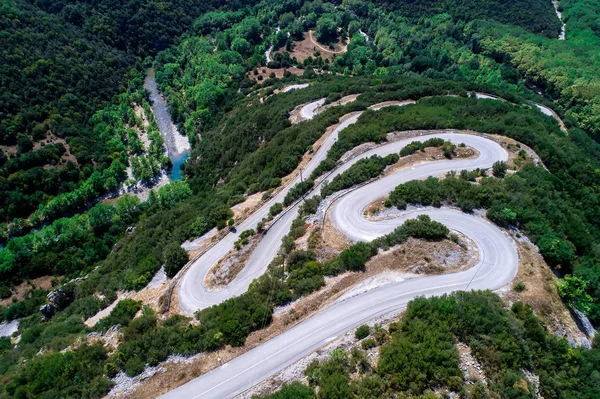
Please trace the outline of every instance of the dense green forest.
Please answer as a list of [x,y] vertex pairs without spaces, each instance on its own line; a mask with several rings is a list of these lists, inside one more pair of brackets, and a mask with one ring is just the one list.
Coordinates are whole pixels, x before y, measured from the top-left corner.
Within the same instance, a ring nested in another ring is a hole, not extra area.
[[553,38],[557,38],[560,28],[560,23],[554,11],[548,6],[550,2],[542,0],[531,1],[517,0],[508,1],[496,0],[483,2],[474,0],[410,0],[406,1],[398,0],[379,0],[375,2],[389,9],[396,10],[408,18],[418,18],[424,16],[433,16],[439,14],[447,13],[456,18],[468,21],[478,19],[489,20],[522,27],[532,32]]
[[[480,398],[536,398],[536,388],[524,372],[532,372],[539,377],[539,394],[545,398],[594,398],[600,395],[600,383],[597,370],[600,366],[600,350],[597,338],[593,349],[589,351],[571,348],[562,340],[550,335],[528,305],[517,301],[508,311],[497,295],[479,291],[426,299],[421,298],[411,301],[399,322],[391,323],[389,328],[360,326],[366,335],[358,335],[363,349],[353,347],[349,352],[335,348],[325,361],[314,360],[304,371],[310,386],[295,382],[284,386],[277,393],[259,397],[265,399],[316,398],[315,390],[318,386],[318,398],[382,398],[391,392],[403,398],[419,398],[424,399],[444,397],[451,391],[459,393],[460,397],[473,399]],[[469,345],[471,353],[481,365],[486,381],[467,384],[463,382],[463,371],[459,367],[459,355],[456,345],[457,341]],[[365,349],[379,346],[379,357],[376,364],[368,357]]]
[[[208,11],[226,4],[224,0],[195,0],[191,1],[175,0],[162,1],[150,0],[123,0],[113,1],[103,0],[99,1],[79,0],[26,0],[32,4],[49,13],[56,14],[71,24],[97,37],[109,46],[141,56],[153,55],[175,43],[180,35],[188,30],[196,18]],[[257,0],[240,2],[232,2],[229,9],[234,10],[253,5]]]
[[[509,136],[535,149],[548,169],[530,166],[503,179],[489,176],[476,185],[459,176],[410,183],[392,192],[392,203],[401,207],[410,203],[453,204],[468,212],[483,207],[491,220],[503,226],[516,226],[537,244],[548,263],[566,275],[559,290],[568,304],[587,313],[596,325],[600,324],[599,195],[600,147],[590,138],[600,138],[598,79],[600,62],[596,4],[574,0],[560,2],[567,24],[567,41],[556,40],[560,25],[549,1],[514,1],[508,8],[498,2],[444,1],[378,3],[268,0],[260,2],[106,1],[6,1],[1,5],[0,122],[0,238],[0,295],[8,298],[15,283],[45,275],[60,276],[65,298],[50,320],[42,322],[39,307],[46,302],[46,290],[35,290],[0,310],[1,320],[20,319],[18,346],[3,338],[0,342],[0,373],[6,383],[0,397],[100,397],[110,390],[110,378],[121,370],[132,376],[176,353],[190,354],[244,343],[248,334],[269,324],[273,308],[321,288],[326,276],[360,270],[377,249],[403,242],[408,236],[433,239],[447,235],[445,228],[422,218],[373,243],[355,245],[331,261],[319,262],[312,251],[295,251],[293,240],[305,233],[303,217],[316,211],[320,197],[307,200],[282,245],[283,253],[246,293],[196,315],[201,324],[191,326],[189,318],[175,316],[164,320],[147,306],[135,320],[141,305],[131,300],[121,304],[96,327],[100,332],[118,322],[124,335],[115,354],[96,344],[61,353],[90,330],[82,322],[116,300],[118,291],[143,289],[164,263],[172,277],[185,262],[179,245],[216,227],[222,231],[233,216],[230,208],[258,191],[267,197],[296,166],[321,135],[343,115],[386,100],[419,100],[417,105],[364,113],[355,125],[344,130],[328,156],[302,188],[298,186],[273,214],[306,192],[320,174],[333,168],[345,152],[364,142],[382,142],[391,130],[461,128]],[[570,347],[548,334],[524,304],[505,312],[495,296],[481,292],[413,302],[406,318],[391,331],[374,335],[377,346],[391,338],[377,367],[349,384],[362,355],[341,355],[329,364],[314,365],[309,380],[323,392],[343,392],[361,398],[380,389],[429,396],[428,388],[464,389],[468,397],[532,397],[516,389],[523,386],[523,368],[541,376],[543,397],[597,397],[597,351]],[[143,202],[128,194],[109,204],[96,199],[127,182],[126,167],[130,165],[136,181],[151,181],[165,164],[163,143],[143,87],[143,68],[152,65],[178,128],[192,140],[193,148],[185,167],[185,179],[163,187]],[[455,338],[471,344],[490,377],[489,392],[473,393],[457,380]],[[367,159],[333,181],[323,195],[374,178],[396,157]],[[288,55],[311,28],[322,43],[348,43],[347,52],[327,59],[317,51],[300,63]],[[327,104],[349,94],[361,94],[355,102],[331,108],[310,120],[293,126],[287,117],[296,106],[325,97]],[[284,49],[269,66],[286,68],[282,78],[250,79],[267,65],[264,51],[271,46]],[[405,371],[390,359],[418,351],[447,363],[424,368],[418,356]],[[554,121],[531,106],[528,100],[544,103],[563,115],[569,131],[566,136]],[[314,397],[314,388],[294,384],[273,397]],[[499,95],[510,102],[466,98],[473,90]],[[274,95],[276,89],[297,82],[311,82],[308,88]],[[548,98],[542,99],[529,90],[535,86]],[[140,136],[147,135],[151,146],[145,149]],[[302,72],[298,77],[288,71],[293,65]],[[70,279],[85,276],[86,280],[63,284]],[[428,353],[422,339],[433,343]],[[283,262],[290,268],[284,279]]]

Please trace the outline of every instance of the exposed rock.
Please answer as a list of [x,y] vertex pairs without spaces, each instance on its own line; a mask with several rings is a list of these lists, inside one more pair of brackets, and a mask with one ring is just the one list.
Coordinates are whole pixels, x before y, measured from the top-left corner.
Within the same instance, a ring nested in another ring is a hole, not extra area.
[[587,316],[578,310],[573,308],[573,313],[575,314],[575,318],[578,326],[581,330],[583,332],[587,335],[587,337],[591,339],[595,336],[596,332],[593,326]]
[[40,307],[40,312],[41,312],[43,316],[42,321],[46,321],[50,320],[56,311],[56,308],[51,304],[45,304]]

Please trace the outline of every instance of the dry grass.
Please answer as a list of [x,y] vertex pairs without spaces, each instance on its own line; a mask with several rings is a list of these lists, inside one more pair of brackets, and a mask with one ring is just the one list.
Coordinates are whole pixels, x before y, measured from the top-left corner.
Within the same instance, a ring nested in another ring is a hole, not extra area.
[[[314,31],[310,31],[304,34],[304,39],[299,41],[294,41],[294,47],[292,51],[289,51],[290,57],[295,58],[300,62],[302,62],[309,57],[317,58],[315,57],[319,54],[323,59],[327,59],[331,62],[337,54],[344,54],[347,50],[347,45],[343,43],[335,43],[333,51],[326,45],[319,43],[314,37]],[[285,52],[285,46],[274,51],[273,54],[280,52]]]
[[52,276],[43,276],[38,278],[26,281],[13,288],[11,297],[4,299],[0,300],[0,306],[8,306],[12,303],[14,298],[18,301],[22,300],[26,297],[29,292],[35,289],[41,289],[48,290],[52,288],[52,281],[54,280],[58,282],[61,278],[60,276],[56,277]]
[[[530,305],[533,309],[537,316],[545,320],[548,329],[556,335],[569,337],[576,342],[579,337],[585,337],[578,328],[569,311],[559,296],[556,286],[557,278],[534,246],[525,242],[519,242],[518,247],[520,262],[518,273],[513,282],[511,289],[505,296],[509,302],[521,301]],[[518,283],[522,283],[523,290],[515,289]]]
[[[274,73],[276,78],[279,79],[283,78],[284,72],[285,70],[289,71],[293,75],[300,76],[304,73],[304,69],[300,69],[296,67],[284,68],[277,68],[277,69],[265,67],[258,67],[256,75],[253,71],[249,71],[247,75],[248,75],[249,79],[259,82],[263,81],[270,78],[271,73]],[[262,79],[258,77],[261,75]]]

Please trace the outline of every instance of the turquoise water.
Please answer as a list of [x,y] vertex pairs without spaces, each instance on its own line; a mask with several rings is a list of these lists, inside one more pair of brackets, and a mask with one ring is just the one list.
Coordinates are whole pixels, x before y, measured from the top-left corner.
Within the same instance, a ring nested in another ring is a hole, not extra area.
[[174,181],[182,179],[182,175],[181,166],[189,156],[189,152],[185,152],[176,158],[172,160],[173,167],[171,172],[170,179],[172,181]]

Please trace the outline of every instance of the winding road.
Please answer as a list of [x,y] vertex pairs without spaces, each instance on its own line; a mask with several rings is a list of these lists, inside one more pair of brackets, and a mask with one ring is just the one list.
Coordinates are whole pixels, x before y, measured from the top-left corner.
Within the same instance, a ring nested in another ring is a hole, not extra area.
[[[231,233],[226,236],[197,260],[182,277],[179,290],[179,303],[182,311],[191,315],[196,311],[216,304],[246,291],[253,279],[261,275],[265,272],[268,265],[278,252],[281,242],[281,238],[288,232],[293,220],[297,216],[298,204],[292,207],[279,219],[262,239],[250,257],[246,265],[233,281],[224,288],[216,290],[208,290],[204,284],[206,276],[210,270],[228,251],[232,249],[241,232],[250,229],[254,229],[261,220],[268,216],[270,207],[276,203],[282,203],[287,193],[293,186],[302,180],[299,174],[281,191],[237,227],[237,233]],[[339,132],[357,121],[362,112],[356,112],[346,116],[324,141],[318,150],[302,171],[304,177],[309,176],[312,172],[325,158],[328,152],[337,140]],[[409,103],[388,103],[385,105],[405,105]],[[382,107],[375,105],[371,109],[377,110]],[[310,104],[317,104],[320,100]],[[315,190],[321,190],[318,186]],[[316,109],[317,105],[312,110]]]
[[[439,137],[457,144],[464,143],[480,152],[476,158],[448,160],[422,163],[389,175],[354,190],[350,190],[331,206],[331,219],[339,230],[353,240],[368,241],[390,232],[406,220],[424,214],[469,237],[476,244],[480,259],[475,266],[465,271],[445,275],[421,277],[390,283],[337,302],[287,331],[210,372],[166,394],[163,398],[230,398],[244,391],[305,356],[335,337],[371,319],[404,308],[410,300],[418,296],[431,296],[469,289],[498,289],[510,282],[517,272],[518,256],[514,242],[508,235],[487,220],[451,209],[424,208],[405,212],[398,218],[381,221],[372,221],[364,218],[364,210],[371,202],[393,190],[395,186],[406,181],[444,174],[451,170],[490,168],[495,161],[508,159],[508,154],[499,144],[483,136],[451,131],[442,132],[387,143],[360,154],[340,166],[328,176],[329,180],[346,170],[360,159],[377,154],[381,156],[395,153],[412,141]],[[295,204],[278,220],[259,243],[242,271],[226,288],[211,292],[204,287],[204,278],[212,266],[232,248],[238,234],[229,234],[197,261],[183,277],[179,293],[181,307],[188,313],[207,307],[244,292],[252,280],[262,274],[278,251],[282,237],[288,232],[292,221],[297,217],[299,204]],[[336,140],[339,132],[357,120],[361,112],[349,114],[330,134],[304,170],[306,177],[320,163]],[[265,216],[273,203],[282,201],[289,188],[299,181],[298,176],[293,182],[240,225],[238,232],[253,227]],[[323,181],[313,191],[319,193]],[[406,102],[386,105],[406,105],[411,102]],[[382,108],[375,104],[374,110]]]

